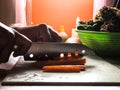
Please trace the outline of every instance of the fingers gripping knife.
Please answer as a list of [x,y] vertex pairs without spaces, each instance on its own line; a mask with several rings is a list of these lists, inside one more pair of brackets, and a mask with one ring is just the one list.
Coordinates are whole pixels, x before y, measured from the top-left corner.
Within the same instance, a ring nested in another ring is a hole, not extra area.
[[27,60],[33,60],[38,61],[43,60],[54,59],[54,57],[60,57],[61,52],[62,53],[66,56],[69,52],[74,56],[74,55],[76,51],[81,55],[93,55],[94,53],[92,50],[85,46],[81,44],[70,43],[54,42],[33,42],[32,45],[26,54],[24,55],[24,59]]

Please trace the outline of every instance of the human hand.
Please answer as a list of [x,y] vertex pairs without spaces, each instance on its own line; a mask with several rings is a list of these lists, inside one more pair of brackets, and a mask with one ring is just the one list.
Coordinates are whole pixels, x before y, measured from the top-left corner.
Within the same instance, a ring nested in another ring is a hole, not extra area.
[[23,55],[27,52],[31,45],[31,40],[30,40],[26,37],[15,30],[14,29],[7,26],[2,23],[0,23],[0,63],[4,63],[7,62],[12,51],[14,51],[13,56]]
[[19,32],[23,34],[28,37],[28,38],[34,42],[61,42],[62,40],[62,39],[59,35],[57,31],[56,31],[51,27],[45,24],[40,24],[38,25],[26,27],[14,27],[13,25],[13,28],[17,30]]

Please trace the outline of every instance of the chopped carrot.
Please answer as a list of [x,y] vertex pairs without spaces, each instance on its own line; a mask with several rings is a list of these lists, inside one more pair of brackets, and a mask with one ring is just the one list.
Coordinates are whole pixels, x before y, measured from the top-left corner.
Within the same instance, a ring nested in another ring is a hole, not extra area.
[[43,68],[42,68],[44,72],[80,72],[81,69],[85,69],[85,65],[80,65],[82,66],[78,65],[53,65],[49,66],[43,66]]

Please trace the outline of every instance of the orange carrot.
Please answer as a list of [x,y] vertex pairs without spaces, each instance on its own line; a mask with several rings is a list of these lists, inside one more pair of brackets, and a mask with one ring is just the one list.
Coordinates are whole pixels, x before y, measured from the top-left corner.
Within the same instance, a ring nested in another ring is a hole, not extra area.
[[54,60],[40,61],[38,61],[32,64],[34,65],[34,66],[39,68],[44,66],[55,65],[85,65],[86,61],[86,58],[70,58],[72,59],[68,59]]
[[44,72],[80,72],[81,68],[79,65],[53,65],[51,66],[45,66],[42,68]]
[[87,65],[80,65],[80,67],[81,71],[85,71],[87,67],[85,66]]

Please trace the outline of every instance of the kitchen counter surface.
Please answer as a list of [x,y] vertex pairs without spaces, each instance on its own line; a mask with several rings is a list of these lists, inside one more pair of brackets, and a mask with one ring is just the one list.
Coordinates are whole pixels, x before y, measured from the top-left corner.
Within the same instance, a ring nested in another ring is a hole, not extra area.
[[50,73],[44,72],[38,68],[34,67],[33,65],[34,61],[32,62],[24,61],[26,62],[18,62],[14,68],[12,70],[5,78],[2,83],[2,87],[5,87],[11,85],[45,85],[70,85],[74,86],[89,85],[105,85],[109,86],[112,85],[119,86],[120,84],[120,62],[119,58],[117,59],[104,59],[97,56],[86,56],[87,64],[86,62],[87,67],[86,71],[81,71],[78,73]]

